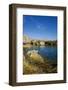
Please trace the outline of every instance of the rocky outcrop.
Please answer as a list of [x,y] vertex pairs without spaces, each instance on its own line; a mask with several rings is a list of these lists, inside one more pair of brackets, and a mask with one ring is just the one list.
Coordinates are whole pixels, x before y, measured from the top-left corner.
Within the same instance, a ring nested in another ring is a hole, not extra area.
[[41,73],[39,74],[44,73],[50,73],[54,72],[52,73],[57,72],[56,70],[58,69],[55,67],[52,68],[52,66],[48,61],[47,59],[44,60],[42,56],[39,54],[37,50],[31,50],[29,51],[28,51],[24,57],[23,66],[23,74],[37,74]]
[[32,51],[28,51],[27,54],[26,54],[29,59],[29,61],[35,62],[38,63],[44,63],[44,61],[42,57],[41,55],[40,57],[40,53],[39,55],[37,50],[30,50]]

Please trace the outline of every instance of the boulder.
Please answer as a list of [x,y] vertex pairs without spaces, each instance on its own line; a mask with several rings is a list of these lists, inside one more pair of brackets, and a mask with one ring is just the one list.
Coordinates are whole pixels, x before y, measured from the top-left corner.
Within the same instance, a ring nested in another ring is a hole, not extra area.
[[37,63],[44,63],[43,57],[39,54],[37,50],[31,50],[27,52],[27,57],[28,57],[30,61]]

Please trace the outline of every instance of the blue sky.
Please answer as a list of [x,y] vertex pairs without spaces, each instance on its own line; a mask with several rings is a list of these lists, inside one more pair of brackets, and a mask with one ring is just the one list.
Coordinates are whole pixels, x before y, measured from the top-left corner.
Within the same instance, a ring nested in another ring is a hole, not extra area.
[[28,35],[31,39],[46,40],[57,40],[57,17],[55,16],[38,16],[28,15],[24,15],[23,18],[23,31],[24,29],[23,33],[24,31],[24,35]]

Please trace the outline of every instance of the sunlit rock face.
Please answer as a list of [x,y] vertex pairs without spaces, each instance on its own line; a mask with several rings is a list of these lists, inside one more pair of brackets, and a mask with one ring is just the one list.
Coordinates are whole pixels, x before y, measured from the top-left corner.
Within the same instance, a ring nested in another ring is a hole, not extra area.
[[41,40],[40,45],[45,45],[45,43],[46,42],[42,41]]
[[44,63],[43,57],[41,56],[40,55],[37,50],[32,50],[27,52],[27,56],[29,57],[32,62],[40,63]]

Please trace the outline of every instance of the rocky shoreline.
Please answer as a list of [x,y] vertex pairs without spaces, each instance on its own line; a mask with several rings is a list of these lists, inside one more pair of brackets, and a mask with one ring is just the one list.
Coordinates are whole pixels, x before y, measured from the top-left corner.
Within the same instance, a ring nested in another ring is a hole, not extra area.
[[24,55],[23,66],[23,74],[38,74],[51,73],[57,73],[57,65],[53,63],[50,63],[46,57],[44,61],[43,57],[38,53],[39,52],[35,50],[31,50],[29,51]]

